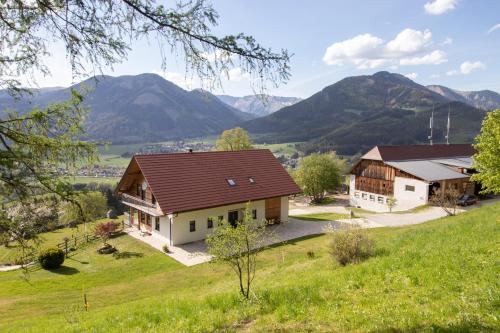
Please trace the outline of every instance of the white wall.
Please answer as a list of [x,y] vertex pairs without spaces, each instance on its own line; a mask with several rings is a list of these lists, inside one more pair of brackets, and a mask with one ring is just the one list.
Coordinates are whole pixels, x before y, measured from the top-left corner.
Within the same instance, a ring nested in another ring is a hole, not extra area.
[[[400,177],[395,177],[394,186],[394,197],[397,201],[392,210],[395,211],[402,211],[411,209],[428,203],[428,185],[426,182],[419,180]],[[387,205],[388,196],[368,192],[360,191],[355,189],[355,175],[350,175],[350,190],[349,201],[351,206],[360,208],[376,212],[389,212],[389,208]],[[416,191],[406,191],[406,185],[414,186]]]
[[289,201],[287,196],[283,196],[282,198],[281,196],[281,222],[288,222],[289,210]]
[[[183,244],[204,239],[214,229],[207,229],[207,221],[208,217],[214,217],[214,228],[216,228],[218,216],[223,215],[225,220],[228,220],[228,211],[241,210],[245,210],[246,203],[230,205],[207,209],[181,213],[174,217],[172,223],[172,239],[173,245]],[[260,200],[251,203],[251,209],[257,209],[257,219],[260,220],[265,219],[265,200]],[[190,233],[190,221],[196,221],[196,231]],[[288,200],[286,196],[286,217],[288,220]],[[283,202],[282,198],[282,220],[283,218]]]
[[163,240],[169,244],[170,245],[172,245],[170,241],[170,225],[169,216],[161,216],[160,219],[160,229],[159,231],[155,230],[155,217],[152,218],[152,229],[151,231],[152,235]]
[[[396,210],[406,210],[414,208],[423,205],[427,204],[428,200],[428,190],[429,186],[427,182],[419,180],[400,177],[395,177],[394,186],[394,196],[397,200]],[[405,190],[406,185],[415,186],[415,192]]]

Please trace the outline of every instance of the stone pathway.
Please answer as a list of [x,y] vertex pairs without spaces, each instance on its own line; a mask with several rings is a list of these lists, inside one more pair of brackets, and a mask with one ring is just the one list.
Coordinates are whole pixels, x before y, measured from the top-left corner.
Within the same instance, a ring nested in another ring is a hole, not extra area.
[[1,265],[0,268],[0,272],[5,272],[19,269],[23,266],[19,265]]

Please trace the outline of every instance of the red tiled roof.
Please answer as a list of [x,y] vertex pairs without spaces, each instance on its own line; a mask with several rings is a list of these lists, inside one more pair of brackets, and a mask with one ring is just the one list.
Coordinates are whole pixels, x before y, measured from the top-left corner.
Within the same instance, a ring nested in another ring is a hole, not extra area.
[[377,146],[361,157],[364,159],[378,159],[384,161],[392,161],[415,160],[459,157],[470,157],[476,153],[475,150],[471,144],[435,144],[433,145],[406,145],[384,146]]
[[[163,154],[137,155],[133,157],[137,163],[152,191],[161,209],[165,214],[188,211],[268,198],[295,194],[300,192],[299,188],[279,162],[269,150],[244,150],[246,151],[222,152],[165,153]],[[229,186],[227,179],[232,179],[236,182],[236,186]],[[249,177],[253,178],[256,182],[250,183]]]

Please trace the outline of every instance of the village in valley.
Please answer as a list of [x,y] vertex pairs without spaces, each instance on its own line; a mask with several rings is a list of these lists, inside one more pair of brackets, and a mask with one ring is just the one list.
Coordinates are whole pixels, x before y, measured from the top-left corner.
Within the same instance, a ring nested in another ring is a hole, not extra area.
[[480,6],[469,0],[437,0],[343,3],[216,1],[127,1],[35,2],[7,1],[0,12],[0,332],[500,332],[498,273],[500,228],[500,85],[495,74],[500,70],[496,45],[500,39],[499,3],[487,0]]

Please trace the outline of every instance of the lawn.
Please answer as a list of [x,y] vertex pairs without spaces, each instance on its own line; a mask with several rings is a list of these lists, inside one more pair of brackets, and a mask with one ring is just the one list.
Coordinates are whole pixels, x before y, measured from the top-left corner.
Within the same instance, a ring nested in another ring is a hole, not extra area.
[[290,216],[296,219],[311,221],[330,221],[349,218],[349,215],[345,214],[333,213],[318,213],[314,214],[310,214],[300,215]]
[[[80,225],[76,228],[64,228],[41,234],[40,237],[43,241],[42,246],[41,244],[40,249],[56,246],[57,244],[62,242],[65,237],[71,238],[72,236],[76,236],[82,234],[85,230],[85,225]],[[9,247],[0,246],[0,265],[10,263],[18,256],[18,249],[14,243],[10,243]],[[99,220],[88,223],[86,227],[88,232],[91,232],[96,224],[110,219],[101,219]],[[117,219],[116,221],[121,221],[121,219]]]
[[[128,236],[111,240],[124,254],[119,257],[96,255],[97,244],[82,251],[66,262],[64,269],[52,272],[39,270],[32,273],[27,282],[19,272],[0,273],[0,332],[179,332],[239,331],[276,332],[344,332],[348,331],[391,332],[436,332],[499,331],[500,303],[498,253],[500,203],[420,225],[397,228],[370,229],[366,232],[376,241],[377,255],[360,264],[341,267],[333,263],[328,253],[329,237],[325,235],[305,238],[266,250],[259,255],[255,286],[256,300],[245,302],[238,296],[236,279],[230,269],[220,264],[204,264],[186,268],[163,254]],[[83,310],[83,293],[89,301],[89,312]]]

